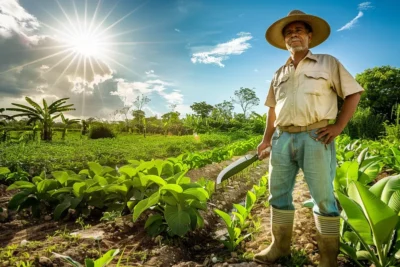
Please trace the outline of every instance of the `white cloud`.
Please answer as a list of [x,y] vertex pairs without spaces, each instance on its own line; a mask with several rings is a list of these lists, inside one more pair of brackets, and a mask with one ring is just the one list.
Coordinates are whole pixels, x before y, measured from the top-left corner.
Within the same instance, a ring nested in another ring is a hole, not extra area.
[[145,72],[146,76],[150,78],[155,78],[159,76],[155,74],[154,70],[150,70],[150,71]]
[[183,103],[183,94],[181,94],[179,90],[174,90],[173,92],[169,93],[163,92],[165,91],[159,92],[161,96],[163,96],[166,100],[168,104],[174,104],[179,105]]
[[260,71],[256,68],[255,70],[254,68],[254,72],[258,72]]
[[240,55],[252,46],[247,42],[253,38],[251,34],[245,32],[241,32],[236,35],[240,36],[231,40],[225,43],[219,44],[212,48],[207,51],[200,52],[192,54],[191,62],[196,63],[215,64],[221,67],[226,66],[221,62],[228,59],[230,55]]
[[359,11],[356,17],[351,20],[351,21],[347,23],[339,29],[337,31],[349,30],[350,29],[354,27],[354,26],[358,21],[364,14],[362,11],[362,10],[366,10],[372,8],[371,3],[372,2],[363,2],[358,5],[358,9]]
[[176,28],[174,30],[179,33],[180,31],[181,33],[181,30]]
[[371,2],[362,2],[364,3],[360,3],[358,6],[358,10],[366,10],[371,8],[374,6],[371,6]]

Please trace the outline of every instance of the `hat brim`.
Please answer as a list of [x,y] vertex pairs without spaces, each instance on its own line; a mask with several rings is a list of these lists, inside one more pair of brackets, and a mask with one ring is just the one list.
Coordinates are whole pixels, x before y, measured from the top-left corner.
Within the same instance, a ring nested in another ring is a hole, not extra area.
[[329,37],[330,33],[330,27],[328,23],[324,20],[316,16],[305,14],[300,14],[296,15],[291,15],[283,18],[277,21],[270,26],[267,30],[265,36],[267,41],[272,45],[278,48],[282,49],[287,50],[284,38],[282,32],[283,28],[290,23],[298,21],[302,21],[310,25],[312,29],[312,41],[309,45],[309,48],[315,47],[325,41]]

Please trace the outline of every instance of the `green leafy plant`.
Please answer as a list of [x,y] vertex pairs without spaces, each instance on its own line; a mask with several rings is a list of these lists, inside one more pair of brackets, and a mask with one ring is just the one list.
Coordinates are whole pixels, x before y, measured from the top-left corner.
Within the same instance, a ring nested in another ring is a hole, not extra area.
[[341,251],[347,255],[356,262],[359,266],[363,266],[360,261],[365,260],[373,264],[377,267],[386,267],[395,265],[399,255],[400,241],[397,234],[400,228],[398,226],[399,221],[398,216],[400,209],[400,194],[398,190],[400,189],[400,179],[398,175],[397,177],[386,178],[380,181],[369,189],[358,181],[351,181],[348,188],[348,196],[340,192],[337,193],[340,203],[343,208],[342,216],[344,223],[342,229],[342,235]]
[[[114,258],[119,252],[119,249],[112,249],[107,252],[98,259],[94,260],[90,259],[85,259],[85,267],[100,267],[107,266]],[[66,256],[56,253],[53,252],[54,255],[62,259],[66,262],[70,264],[75,267],[82,267],[82,265],[74,260],[70,257]]]
[[185,173],[179,173],[165,180],[158,176],[152,175],[143,175],[139,177],[141,184],[147,187],[157,183],[158,188],[154,193],[140,201],[133,209],[133,220],[136,221],[144,211],[151,209],[160,212],[149,217],[146,222],[145,227],[150,235],[157,235],[166,230],[171,235],[184,236],[188,231],[193,230],[198,227],[202,227],[204,223],[198,209],[206,210],[206,201],[210,198],[207,192],[200,184],[190,182],[190,178],[184,176]]
[[236,220],[232,220],[229,214],[225,213],[225,212],[218,209],[214,209],[215,213],[222,218],[227,228],[228,232],[227,240],[220,240],[225,246],[230,251],[235,251],[237,246],[246,238],[250,236],[251,234],[242,235],[242,231],[240,227],[237,227],[238,221]]

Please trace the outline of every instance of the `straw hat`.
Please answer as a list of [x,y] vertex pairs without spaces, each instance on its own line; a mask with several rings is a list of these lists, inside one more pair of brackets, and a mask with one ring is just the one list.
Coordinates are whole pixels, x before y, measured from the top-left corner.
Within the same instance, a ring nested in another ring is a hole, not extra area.
[[309,49],[320,44],[327,39],[330,33],[330,27],[328,23],[324,20],[316,16],[306,14],[299,10],[291,10],[287,16],[278,20],[270,26],[267,30],[265,35],[268,42],[272,45],[278,48],[282,49],[287,50],[282,32],[283,28],[287,25],[293,22],[298,21],[302,21],[310,25],[312,29],[312,41],[309,45]]

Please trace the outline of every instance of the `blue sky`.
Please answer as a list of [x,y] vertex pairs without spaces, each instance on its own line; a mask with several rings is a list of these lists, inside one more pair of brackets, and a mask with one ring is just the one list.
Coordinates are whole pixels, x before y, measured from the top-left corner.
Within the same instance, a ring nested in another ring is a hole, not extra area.
[[[203,101],[214,105],[230,99],[240,87],[253,88],[260,99],[260,105],[252,110],[261,113],[268,111],[263,105],[274,71],[284,63],[289,55],[287,51],[276,49],[266,42],[264,36],[266,29],[276,20],[287,15],[290,10],[297,9],[323,18],[331,25],[331,35],[327,41],[313,49],[313,53],[326,53],[337,57],[353,75],[375,66],[390,65],[399,67],[400,59],[398,24],[399,0],[384,0],[367,2],[340,0],[336,1],[320,0],[289,1],[251,0],[244,1],[220,0],[101,0],[58,0],[0,0],[0,107],[9,107],[11,103],[24,102],[23,97],[28,96],[38,101],[45,97],[50,102],[62,97],[68,97],[78,110],[70,114],[74,117],[93,117],[116,119],[115,111],[130,105],[138,95],[145,94],[152,100],[145,108],[146,115],[161,115],[171,110],[171,104],[176,105],[175,110],[182,114],[191,113],[190,104]],[[88,41],[84,36],[94,32],[99,33],[98,37]],[[81,47],[82,38],[97,48]],[[234,111],[241,112],[238,106]]]

